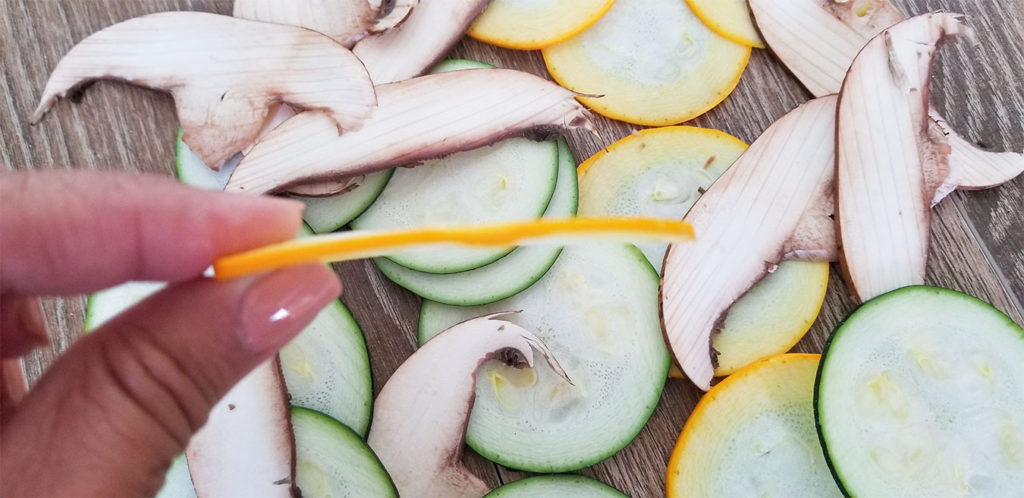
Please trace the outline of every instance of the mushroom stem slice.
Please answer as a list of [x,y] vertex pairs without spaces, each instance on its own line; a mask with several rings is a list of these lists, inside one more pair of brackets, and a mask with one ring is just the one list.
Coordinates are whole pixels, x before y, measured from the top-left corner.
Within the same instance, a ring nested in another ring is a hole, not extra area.
[[518,368],[533,367],[533,349],[541,353],[551,368],[569,383],[568,377],[543,343],[528,331],[512,323],[498,319],[502,313],[473,319],[454,326],[426,343],[397,369],[377,397],[368,443],[393,478],[400,495],[422,497],[479,497],[489,492],[489,487],[464,467],[461,462],[465,433],[475,396],[476,369],[488,359],[496,359]]
[[[901,13],[886,0],[854,0],[846,2],[837,2],[833,0],[748,0],[762,34],[775,54],[813,95],[820,96],[838,92],[853,60],[868,41],[884,29],[902,20]],[[974,190],[994,187],[1011,180],[1024,172],[1024,154],[1012,152],[994,152],[980,149],[956,133],[934,109],[929,110],[931,117],[947,136],[952,151],[949,157],[950,177],[943,182],[962,190]],[[936,203],[945,195],[940,191]]]
[[937,44],[949,36],[960,34],[968,29],[959,23],[957,14],[933,13],[912,18],[887,29],[868,43],[854,61],[843,85],[837,115],[836,210],[841,251],[840,261],[852,292],[862,302],[896,288],[923,283],[929,242],[930,206],[950,173],[947,158],[950,150],[941,132],[936,131],[928,115],[928,79]]
[[237,167],[225,190],[264,193],[285,190],[302,194],[308,190],[297,185],[337,180],[399,165],[407,165],[482,146],[512,135],[532,134],[544,139],[554,133],[576,128],[593,129],[586,112],[569,91],[541,78],[522,72],[504,69],[473,69],[431,75],[377,87],[378,107],[360,130],[339,134],[329,119],[317,113],[303,113],[287,121],[259,142]]
[[[688,377],[700,388],[708,390],[715,370],[710,338],[728,308],[779,262],[785,253],[817,247],[814,243],[800,244],[794,238],[807,217],[827,208],[821,206],[830,196],[834,172],[835,95],[811,100],[775,122],[750,147],[700,198],[684,219],[693,226],[697,239],[688,243],[671,245],[666,256],[662,277],[661,308],[667,338],[674,357]],[[822,233],[808,240],[828,239],[827,234]],[[822,224],[819,230],[830,231],[832,225]]]
[[[69,51],[51,74],[32,120],[37,122],[54,103],[82,85],[98,79],[113,79],[170,92],[174,98],[179,119],[184,129],[184,140],[194,152],[215,169],[254,140],[262,127],[272,104],[285,102],[310,110],[323,110],[328,120],[344,129],[356,129],[373,110],[375,99],[372,84],[360,61],[343,47],[319,33],[296,27],[263,23],[198,12],[169,12],[143,16],[119,23],[92,34]],[[296,50],[301,50],[303,57],[295,57]]]
[[191,439],[186,450],[188,466],[197,495],[201,497],[236,496],[270,496],[289,497],[294,496],[295,451],[290,419],[288,396],[286,392],[277,357],[255,368],[214,406],[206,423]]
[[377,21],[380,5],[375,8],[366,0],[292,0],[285,2],[278,0],[235,0],[233,11],[234,17],[257,21],[302,27],[316,31],[328,36],[346,48],[350,48],[357,42],[368,34]]
[[466,32],[470,24],[488,6],[489,0],[424,0],[398,25],[391,29],[365,38],[354,46],[353,51],[365,65],[374,83],[378,85],[400,81],[422,75],[443,58]]

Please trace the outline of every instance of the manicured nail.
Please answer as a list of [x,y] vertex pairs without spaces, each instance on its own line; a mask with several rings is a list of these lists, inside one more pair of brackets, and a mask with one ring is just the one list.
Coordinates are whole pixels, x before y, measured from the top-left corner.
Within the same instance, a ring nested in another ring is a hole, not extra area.
[[243,301],[240,332],[242,341],[255,353],[263,354],[278,350],[293,338],[328,304],[340,295],[341,285],[337,275],[323,264],[311,264],[276,271],[260,278],[246,290]]

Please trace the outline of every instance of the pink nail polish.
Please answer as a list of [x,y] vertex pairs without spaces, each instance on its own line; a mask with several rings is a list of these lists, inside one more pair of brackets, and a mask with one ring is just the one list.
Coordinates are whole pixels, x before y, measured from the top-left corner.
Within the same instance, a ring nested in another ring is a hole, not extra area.
[[340,295],[341,287],[337,277],[326,265],[312,264],[276,271],[260,278],[245,291],[240,320],[240,338],[254,353],[267,353],[278,349],[286,344],[296,335],[328,304]]

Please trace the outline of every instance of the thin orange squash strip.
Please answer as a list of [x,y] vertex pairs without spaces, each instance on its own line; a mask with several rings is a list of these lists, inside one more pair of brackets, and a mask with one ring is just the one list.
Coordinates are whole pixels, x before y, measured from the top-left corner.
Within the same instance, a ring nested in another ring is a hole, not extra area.
[[458,244],[479,247],[503,247],[552,242],[563,243],[568,239],[680,242],[694,239],[692,227],[686,222],[655,218],[613,217],[609,218],[568,218],[454,227],[431,227],[386,231],[354,231],[303,238],[272,245],[217,259],[214,263],[215,278],[226,279],[314,261],[342,261],[383,256],[400,250],[418,246],[440,244]]

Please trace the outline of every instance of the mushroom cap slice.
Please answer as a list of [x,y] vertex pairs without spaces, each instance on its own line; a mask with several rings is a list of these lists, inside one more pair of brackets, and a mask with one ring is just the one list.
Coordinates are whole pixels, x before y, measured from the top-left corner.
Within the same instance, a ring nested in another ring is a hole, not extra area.
[[[748,0],[762,34],[775,54],[815,97],[838,92],[853,60],[867,41],[886,28],[900,21],[903,16],[886,0],[866,0],[854,2],[838,2],[831,0]],[[947,136],[952,151],[949,158],[950,176],[947,182],[962,190],[984,189],[1006,183],[1024,172],[1024,154],[1011,152],[993,152],[980,149],[950,129],[943,118],[931,109],[932,118]],[[935,203],[948,192],[941,192]]]
[[[419,0],[382,0],[369,0],[374,4],[378,4],[378,20],[370,29],[370,33],[380,33],[396,27],[405,21],[419,2]],[[383,3],[391,3],[390,10],[385,9]]]
[[538,132],[542,135],[574,128],[593,129],[586,112],[571,92],[537,76],[508,69],[471,69],[425,76],[377,87],[378,107],[360,130],[339,134],[331,121],[319,113],[303,113],[287,121],[260,141],[238,166],[229,180],[226,190],[259,193],[285,191],[307,193],[297,185],[337,180],[398,165],[406,165],[452,153],[476,148],[509,136]]
[[398,368],[377,396],[368,442],[394,480],[400,495],[422,497],[479,497],[490,491],[488,486],[462,466],[461,458],[468,419],[475,399],[476,370],[484,361],[494,358],[520,368],[533,365],[533,350],[540,352],[551,368],[568,382],[566,375],[543,343],[528,331],[510,322],[496,319],[500,314],[473,319],[454,326],[427,342]]
[[288,399],[278,361],[276,357],[253,370],[234,387],[213,407],[206,423],[191,439],[186,450],[188,467],[196,493],[199,497],[244,496],[269,496],[290,497],[294,495],[295,451],[290,418]]
[[918,16],[896,24],[871,40],[854,60],[843,86],[838,105],[836,148],[836,215],[839,229],[840,261],[848,284],[857,299],[862,302],[899,287],[924,283],[930,232],[930,208],[949,173],[949,146],[928,115],[928,88],[929,74],[938,43],[947,37],[968,31],[953,14],[934,13]]
[[[364,38],[353,47],[353,51],[365,65],[374,83],[378,85],[400,81],[422,75],[442,59],[463,36],[472,22],[488,6],[489,0],[422,0],[399,25],[375,35]],[[404,7],[399,3],[392,12]]]
[[664,262],[661,290],[661,309],[667,338],[674,357],[685,373],[698,387],[707,390],[715,373],[711,336],[729,307],[779,262],[784,254],[802,248],[793,240],[808,213],[814,213],[822,198],[828,198],[834,174],[835,96],[827,96],[804,104],[776,121],[750,147],[703,195],[685,217],[695,230],[696,241],[670,246]]
[[350,48],[358,41],[367,35],[376,23],[380,7],[379,2],[376,8],[367,0],[291,0],[284,2],[277,0],[235,0],[233,10],[234,17],[264,22],[291,25],[310,29],[328,36],[343,46]]
[[[262,23],[200,12],[167,12],[138,17],[108,27],[91,35],[70,50],[54,69],[31,120],[38,121],[54,102],[86,83],[100,79],[113,79],[170,92],[174,98],[179,119],[184,129],[184,141],[208,164],[216,168],[255,139],[268,115],[268,107],[277,102],[285,102],[310,110],[324,111],[332,123],[344,129],[356,129],[372,111],[375,101],[372,84],[360,61],[347,50],[329,38],[313,31],[290,26]],[[300,50],[303,57],[294,56]]]

